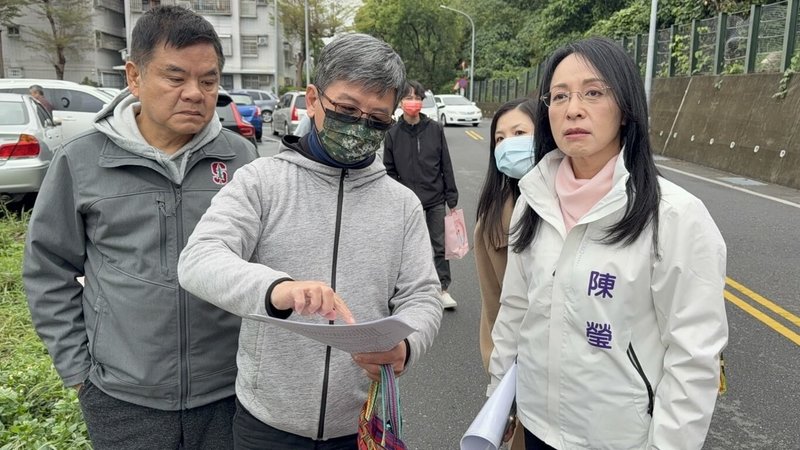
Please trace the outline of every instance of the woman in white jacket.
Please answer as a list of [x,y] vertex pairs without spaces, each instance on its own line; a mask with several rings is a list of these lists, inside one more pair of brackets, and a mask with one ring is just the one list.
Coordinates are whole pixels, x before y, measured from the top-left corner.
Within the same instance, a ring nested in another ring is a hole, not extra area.
[[725,243],[702,201],[657,175],[648,135],[648,115],[644,89],[636,65],[617,43],[603,38],[592,38],[558,49],[546,64],[535,126],[536,165],[519,183],[521,194],[513,213],[511,244],[497,321],[493,330],[494,351],[491,358],[492,390],[516,359],[519,366],[517,385],[517,415],[525,430],[526,449],[700,449],[706,437],[718,390],[720,353],[726,344],[728,333],[723,297],[726,256]]

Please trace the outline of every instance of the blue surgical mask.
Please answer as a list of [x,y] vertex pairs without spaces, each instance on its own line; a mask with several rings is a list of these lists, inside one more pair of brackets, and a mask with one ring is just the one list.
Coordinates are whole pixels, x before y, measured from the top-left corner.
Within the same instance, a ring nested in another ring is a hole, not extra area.
[[534,157],[534,137],[531,135],[520,135],[507,138],[500,142],[495,149],[495,159],[498,170],[511,178],[520,179],[533,167]]

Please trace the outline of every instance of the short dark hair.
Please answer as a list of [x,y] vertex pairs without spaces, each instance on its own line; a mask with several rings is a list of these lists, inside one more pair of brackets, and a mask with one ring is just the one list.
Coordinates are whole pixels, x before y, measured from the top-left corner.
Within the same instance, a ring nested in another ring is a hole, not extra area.
[[174,6],[160,6],[149,10],[140,17],[132,32],[131,41],[130,60],[138,66],[145,68],[152,58],[153,53],[158,45],[169,46],[179,49],[202,43],[210,44],[214,47],[219,62],[218,66],[221,73],[225,60],[220,39],[214,28],[206,19],[194,12],[182,7]]
[[[653,246],[655,253],[659,254],[657,242],[660,190],[657,178],[659,174],[654,161],[649,135],[648,109],[644,87],[638,68],[632,59],[618,43],[606,38],[594,37],[566,45],[556,50],[545,65],[539,91],[540,98],[549,92],[555,70],[566,57],[575,54],[595,68],[610,90],[621,112],[622,124],[620,131],[625,166],[630,175],[626,185],[626,191],[628,199],[624,216],[615,224],[608,228],[605,243],[631,245],[651,223],[653,227]],[[557,147],[550,124],[547,106],[540,100],[537,109],[535,128],[535,154],[537,163]],[[519,253],[532,242],[540,219],[529,206],[513,231],[519,233],[512,249]]]
[[412,89],[416,95],[423,99],[426,97],[425,89],[423,85],[419,82],[415,80],[407,80],[405,84],[401,98],[402,98],[410,94]]
[[37,84],[36,84],[29,86],[29,92],[34,92],[39,94],[44,95],[44,91],[42,86]]

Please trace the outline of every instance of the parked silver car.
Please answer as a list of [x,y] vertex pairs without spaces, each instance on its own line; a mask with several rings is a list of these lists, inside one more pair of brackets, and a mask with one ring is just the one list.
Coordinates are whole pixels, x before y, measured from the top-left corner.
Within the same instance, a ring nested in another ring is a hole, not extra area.
[[240,89],[237,91],[243,91],[249,94],[253,99],[256,105],[261,109],[262,119],[263,123],[269,123],[272,118],[272,114],[279,100],[277,95],[269,91],[253,89]]
[[8,203],[21,200],[26,194],[38,191],[55,152],[62,145],[62,134],[61,125],[37,102],[27,94],[0,93],[0,203]]
[[294,134],[295,130],[302,119],[306,114],[306,99],[304,91],[292,91],[284,94],[281,98],[279,103],[273,113],[271,126],[272,134],[277,135],[280,133],[284,135],[290,134]]

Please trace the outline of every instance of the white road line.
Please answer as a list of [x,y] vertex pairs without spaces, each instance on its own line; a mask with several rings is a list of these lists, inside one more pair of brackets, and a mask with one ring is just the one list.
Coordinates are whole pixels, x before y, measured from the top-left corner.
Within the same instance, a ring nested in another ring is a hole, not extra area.
[[756,192],[713,179],[694,174],[677,169],[662,165],[656,164],[657,168],[667,170],[689,177],[697,179],[725,187],[755,196],[800,209],[800,204],[795,203],[790,201]]

